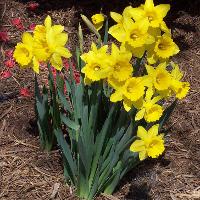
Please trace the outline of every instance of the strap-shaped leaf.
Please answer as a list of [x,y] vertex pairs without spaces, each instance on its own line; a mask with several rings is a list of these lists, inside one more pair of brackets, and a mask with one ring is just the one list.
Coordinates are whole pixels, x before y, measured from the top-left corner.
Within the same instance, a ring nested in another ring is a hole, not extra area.
[[63,154],[65,158],[68,165],[68,173],[70,177],[70,178],[74,185],[76,185],[77,166],[76,165],[76,164],[73,159],[72,154],[68,145],[61,130],[59,129],[54,129],[54,132],[56,136],[58,144],[61,148]]
[[61,113],[60,116],[61,119],[63,123],[67,125],[68,127],[76,131],[78,131],[80,128],[79,124],[78,124],[75,122],[69,119],[68,117]]
[[108,39],[108,19],[106,19],[105,26],[104,39],[104,45],[107,45]]
[[72,109],[70,103],[66,98],[63,93],[59,90],[57,91],[58,93],[58,95],[61,101],[61,102],[67,112],[68,111],[71,115],[72,113]]
[[90,178],[90,182],[93,182],[94,177],[97,169],[99,160],[102,150],[105,140],[107,134],[112,123],[111,122],[112,116],[115,110],[115,106],[114,104],[111,108],[107,118],[106,119],[102,128],[102,129],[98,135],[96,139],[96,145],[95,143],[96,149],[96,153],[93,160],[91,171]]
[[166,111],[164,111],[162,116],[159,121],[159,131],[160,131],[171,115],[176,106],[177,102],[177,98],[169,107],[164,110]]

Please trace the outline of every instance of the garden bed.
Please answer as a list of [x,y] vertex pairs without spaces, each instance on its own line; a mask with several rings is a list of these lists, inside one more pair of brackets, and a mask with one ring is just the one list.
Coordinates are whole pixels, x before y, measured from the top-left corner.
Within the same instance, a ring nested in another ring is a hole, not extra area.
[[[200,199],[200,167],[199,163],[200,147],[200,122],[199,118],[200,104],[199,78],[200,74],[200,44],[199,40],[200,34],[200,6],[197,0],[190,3],[184,3],[180,0],[175,3],[171,3],[171,12],[167,19],[167,25],[173,29],[173,36],[181,51],[175,58],[185,73],[184,79],[190,82],[191,88],[189,95],[183,101],[179,102],[173,115],[170,120],[166,145],[166,153],[158,159],[152,161],[148,159],[126,175],[113,196],[108,196],[102,195],[97,199],[132,199],[130,200],[161,199],[165,200],[172,199]],[[34,101],[33,94],[34,80],[32,72],[28,70],[19,70],[17,66],[12,69],[13,77],[8,79],[1,79],[0,84],[0,199],[36,199],[40,200],[53,199],[77,199],[74,195],[74,188],[66,187],[64,183],[62,164],[60,154],[56,149],[50,153],[46,153],[40,149],[34,114]],[[1,43],[0,64],[0,73],[6,69],[5,62],[6,58],[5,51],[13,48],[20,39],[22,31],[11,23],[12,19],[20,17],[25,30],[30,30],[30,25],[42,23],[47,14],[51,15],[54,21],[65,26],[65,30],[69,33],[69,38],[68,46],[73,53],[77,42],[76,32],[81,12],[89,17],[98,12],[101,6],[104,13],[108,15],[110,10],[117,11],[122,11],[123,8],[128,5],[128,1],[121,2],[117,1],[115,5],[104,1],[100,3],[90,2],[54,1],[43,0],[39,1],[39,6],[35,11],[31,11],[27,7],[26,1],[5,0],[0,2],[0,7],[1,29],[7,31],[9,40]],[[88,33],[85,27],[86,39],[85,50],[89,46],[91,40],[94,36]],[[20,92],[20,88],[28,88],[30,92],[26,97]],[[45,81],[45,70],[42,70],[42,77],[40,81]],[[135,3],[139,5],[140,1]]]

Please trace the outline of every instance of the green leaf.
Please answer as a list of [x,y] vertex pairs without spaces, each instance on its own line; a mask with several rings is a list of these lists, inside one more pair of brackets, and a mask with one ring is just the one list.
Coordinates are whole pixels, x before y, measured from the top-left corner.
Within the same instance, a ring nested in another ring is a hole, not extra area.
[[61,102],[67,112],[68,111],[71,115],[72,113],[73,112],[69,101],[67,101],[67,100],[63,93],[59,90],[57,90],[59,98],[61,101]]
[[101,150],[102,151],[106,136],[112,123],[111,122],[112,116],[115,110],[115,106],[114,104],[111,108],[107,118],[106,119],[103,126],[101,131],[100,132],[97,136],[95,145],[96,147],[96,153],[93,160],[90,177],[90,183],[93,182],[93,181],[95,174],[96,171],[98,166],[99,160],[101,154]]
[[79,47],[82,54],[83,52],[83,35],[82,28],[79,22],[78,33],[79,43]]
[[106,19],[105,27],[104,40],[104,45],[107,45],[108,39],[108,19]]
[[64,114],[60,113],[60,117],[63,123],[64,123],[70,128],[76,131],[78,131],[80,129],[80,125],[75,122],[71,120],[66,116]]
[[81,14],[81,17],[82,19],[91,31],[97,36],[99,41],[101,40],[101,37],[99,33],[96,29],[92,23],[86,16]]
[[166,111],[164,111],[162,116],[161,117],[159,121],[159,132],[161,130],[164,125],[168,120],[176,106],[177,102],[177,98],[169,107],[164,110]]
[[76,165],[76,164],[73,159],[72,154],[68,145],[61,130],[59,129],[54,129],[54,132],[56,136],[58,144],[61,148],[63,154],[66,160],[68,171],[68,175],[69,173],[70,178],[74,185],[76,185],[77,166]]

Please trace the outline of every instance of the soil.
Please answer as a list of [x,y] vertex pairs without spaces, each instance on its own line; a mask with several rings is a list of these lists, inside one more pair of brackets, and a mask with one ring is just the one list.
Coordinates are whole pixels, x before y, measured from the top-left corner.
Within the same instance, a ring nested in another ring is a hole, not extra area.
[[[147,160],[131,171],[127,175],[121,182],[115,193],[111,196],[102,195],[97,198],[98,200],[107,199],[117,200],[121,199],[138,200],[171,200],[200,199],[200,96],[200,82],[199,78],[200,74],[200,3],[198,0],[188,1],[183,0],[169,1],[158,1],[160,2],[171,3],[171,11],[167,18],[167,23],[172,29],[173,38],[180,47],[181,51],[174,59],[185,73],[184,80],[189,81],[191,85],[191,89],[189,95],[183,100],[179,102],[167,126],[166,149],[164,155],[157,159],[153,160]],[[33,94],[34,78],[33,73],[29,70],[19,70],[17,66],[12,69],[13,76],[8,79],[0,79],[0,200],[30,200],[65,199],[69,200],[78,199],[74,194],[74,188],[65,185],[63,177],[63,172],[62,163],[58,149],[48,153],[41,150],[39,146],[39,140],[35,126],[34,106],[34,100],[33,96],[27,98],[19,95],[19,89],[26,86]],[[80,21],[80,12],[90,17],[101,10],[108,15],[110,11],[121,12],[126,5],[131,4],[128,0],[120,1],[116,0],[110,1],[87,1],[45,0],[37,1],[40,7],[35,11],[29,11],[27,8],[27,1],[1,0],[0,5],[0,28],[8,32],[10,41],[0,43],[0,73],[6,69],[4,62],[6,58],[4,50],[13,49],[20,38],[23,31],[19,30],[11,24],[11,20],[20,16],[26,31],[31,23],[37,24],[42,23],[47,14],[51,15],[54,22],[65,25],[65,29],[69,34],[69,38],[68,47],[73,53],[77,42],[77,28]],[[85,44],[85,50],[90,45],[91,39],[95,37],[90,34],[85,26],[83,25]],[[41,81],[45,80],[45,71],[42,69]],[[142,1],[134,1],[134,5],[139,5]],[[55,191],[58,195],[53,195]]]

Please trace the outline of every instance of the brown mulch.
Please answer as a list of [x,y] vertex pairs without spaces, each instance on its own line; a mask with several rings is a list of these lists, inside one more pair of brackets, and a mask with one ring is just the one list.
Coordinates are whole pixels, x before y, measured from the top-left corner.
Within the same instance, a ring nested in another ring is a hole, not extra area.
[[[157,200],[177,200],[200,199],[200,99],[200,82],[199,78],[200,74],[200,4],[198,0],[190,1],[177,0],[171,1],[171,11],[167,19],[168,25],[172,27],[174,37],[181,50],[174,60],[179,63],[185,74],[184,79],[191,83],[191,89],[187,98],[179,102],[177,107],[168,125],[168,134],[166,140],[166,152],[161,158],[154,160],[148,160],[144,162],[127,174],[116,191],[113,196],[108,196],[102,195],[96,199],[113,199],[146,200],[150,199]],[[29,98],[20,97],[18,92],[21,87],[28,87],[33,94],[33,73],[29,70],[20,70],[16,66],[13,70],[13,77],[6,80],[0,80],[0,95],[13,94],[11,99],[0,101],[0,199],[5,200],[29,200],[65,199],[69,200],[78,199],[74,194],[74,188],[65,185],[61,158],[57,150],[47,153],[41,150],[39,146],[39,140],[35,126],[34,118],[33,97]],[[115,6],[112,2],[106,1],[68,1],[64,0],[52,1],[45,0],[39,1],[40,5],[39,9],[35,12],[31,12],[26,9],[26,1],[4,0],[0,2],[0,29],[5,29],[9,32],[10,41],[0,44],[0,73],[4,70],[5,50],[13,48],[20,39],[22,32],[11,25],[10,20],[17,17],[21,18],[26,29],[32,23],[41,23],[47,14],[51,15],[55,22],[63,24],[69,35],[68,46],[73,53],[77,42],[77,27],[80,20],[79,14],[83,13],[89,17],[103,8],[103,12],[108,14],[110,10],[120,11],[128,4],[128,0],[123,2],[115,0]],[[83,26],[85,34],[86,46],[90,44],[92,36],[88,33],[87,29]],[[136,5],[140,4],[137,0]]]

